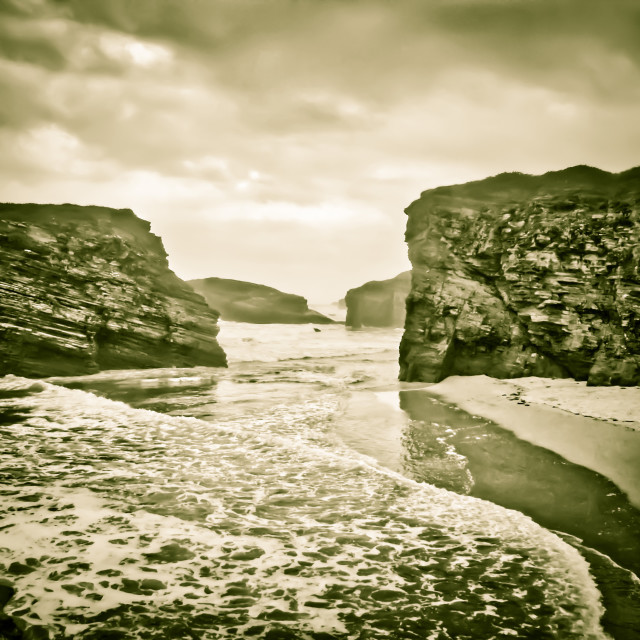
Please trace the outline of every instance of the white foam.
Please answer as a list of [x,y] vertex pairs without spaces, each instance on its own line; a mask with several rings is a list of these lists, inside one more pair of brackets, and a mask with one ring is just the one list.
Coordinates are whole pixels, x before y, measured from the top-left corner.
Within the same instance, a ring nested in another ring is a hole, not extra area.
[[[1,509],[7,527],[0,532],[0,541],[9,562],[35,557],[41,564],[31,573],[16,578],[20,594],[12,607],[23,607],[27,593],[37,601],[28,608],[47,622],[74,629],[72,615],[142,600],[150,610],[190,597],[196,612],[227,605],[226,590],[234,583],[243,583],[248,593],[237,627],[271,616],[289,616],[288,624],[301,628],[341,633],[355,623],[375,633],[381,609],[403,624],[414,616],[436,630],[457,602],[469,607],[469,615],[496,617],[485,605],[486,597],[500,613],[500,602],[517,602],[524,615],[536,615],[538,604],[524,595],[536,590],[553,612],[540,617],[544,623],[583,638],[601,638],[599,595],[583,559],[575,549],[519,513],[413,481],[332,443],[323,435],[340,402],[330,392],[310,401],[278,405],[248,423],[246,418],[214,423],[140,410],[81,391],[42,384],[31,395],[0,400],[0,406],[17,408],[25,414],[3,431],[8,438],[0,472],[19,478],[18,492],[5,494]],[[139,581],[152,576],[167,586],[150,594],[126,593],[122,580]],[[184,559],[167,563],[152,561],[150,555],[173,543],[186,551]],[[2,390],[28,389],[33,382],[14,378],[0,381]],[[77,573],[58,580],[53,573],[78,561],[84,563]],[[121,576],[101,577],[98,571],[121,570]],[[504,631],[512,629],[512,618],[499,619]],[[305,602],[323,602],[321,610]],[[58,588],[68,580],[72,591]]]
[[397,350],[401,335],[397,329],[375,329],[364,331],[352,330],[340,324],[330,325],[323,325],[320,332],[315,332],[312,325],[274,324],[258,325],[225,321],[221,321],[218,340],[228,356],[230,363],[254,361],[271,362],[312,358],[325,358],[338,356],[376,354],[391,350],[397,360]]

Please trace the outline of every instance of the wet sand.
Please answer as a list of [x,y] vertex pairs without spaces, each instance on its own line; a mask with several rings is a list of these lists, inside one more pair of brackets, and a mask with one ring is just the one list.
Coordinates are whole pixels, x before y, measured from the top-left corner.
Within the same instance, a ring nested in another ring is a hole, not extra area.
[[509,380],[498,380],[483,376],[464,377],[453,376],[425,389],[428,394],[458,406],[468,412],[490,420],[511,431],[521,439],[555,452],[567,460],[597,472],[609,479],[627,494],[631,504],[640,509],[640,389],[617,387],[587,387],[583,381],[524,378]]
[[[404,438],[408,461],[428,460],[427,471],[433,467],[433,453],[440,442],[451,444],[464,458],[473,481],[469,494],[525,514],[546,528],[556,532],[583,555],[599,588],[606,611],[602,619],[603,628],[616,640],[640,640],[640,552],[640,464],[640,431],[631,416],[637,415],[638,389],[594,389],[573,381],[530,378],[504,381],[479,376],[450,378],[438,384],[404,389],[400,394],[400,406],[412,418]],[[419,477],[423,464],[406,464],[417,478],[460,492],[456,477],[434,479],[429,476]],[[601,418],[581,415],[581,411]]]

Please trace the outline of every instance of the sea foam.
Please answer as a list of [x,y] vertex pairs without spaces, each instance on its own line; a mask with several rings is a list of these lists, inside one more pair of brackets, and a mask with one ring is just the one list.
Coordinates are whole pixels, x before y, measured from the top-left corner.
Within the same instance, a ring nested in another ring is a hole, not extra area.
[[305,639],[324,632],[335,638],[478,638],[507,637],[604,639],[599,623],[603,607],[585,561],[575,549],[519,513],[406,478],[325,438],[326,424],[334,419],[340,399],[329,393],[310,400],[279,404],[249,420],[245,417],[210,422],[139,409],[86,392],[10,377],[0,380],[3,454],[0,464],[3,497],[0,542],[6,567],[29,567],[14,578],[19,590],[10,611],[79,638],[89,638],[98,629],[128,629],[133,638],[162,637],[162,629],[184,625],[201,638],[222,638],[232,635],[265,637],[275,628]]

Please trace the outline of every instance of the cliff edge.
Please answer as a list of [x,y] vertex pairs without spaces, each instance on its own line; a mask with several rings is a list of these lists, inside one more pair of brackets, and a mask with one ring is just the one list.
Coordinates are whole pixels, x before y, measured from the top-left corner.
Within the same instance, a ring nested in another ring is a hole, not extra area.
[[216,309],[224,320],[261,324],[275,323],[292,324],[312,323],[317,324],[329,324],[335,321],[309,308],[307,301],[304,297],[283,292],[269,286],[230,279],[212,277],[187,281],[195,291],[202,295],[212,309]]
[[405,322],[405,308],[406,298],[410,290],[411,272],[407,271],[387,280],[367,282],[361,286],[348,291],[345,298],[347,308],[346,325],[356,328],[364,326],[373,327],[403,327]]
[[508,172],[482,181],[428,190],[405,210],[408,216],[406,239],[413,269],[404,334],[400,347],[400,376],[402,380],[438,381],[449,375],[486,374],[500,379],[525,376],[570,377],[596,385],[608,384],[637,385],[640,381],[640,167],[616,175],[584,165],[536,176]]
[[104,207],[70,205],[0,204],[0,376],[9,373],[30,377],[92,373],[100,370],[178,366],[226,366],[226,357],[216,339],[218,314],[211,310],[203,299],[169,269],[166,253],[160,238],[150,232],[150,224],[138,218],[128,209],[117,210]]

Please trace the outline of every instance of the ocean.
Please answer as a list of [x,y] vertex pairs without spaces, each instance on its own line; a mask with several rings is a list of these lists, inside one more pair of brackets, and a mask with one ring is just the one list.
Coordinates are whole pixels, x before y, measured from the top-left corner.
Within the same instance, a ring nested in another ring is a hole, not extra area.
[[507,431],[429,397],[421,384],[397,383],[399,329],[349,330],[342,325],[256,325],[222,322],[219,339],[231,362],[227,370],[203,368],[105,372],[91,376],[36,381],[10,376],[0,379],[0,571],[18,590],[4,611],[30,624],[47,626],[54,638],[98,639],[161,638],[353,639],[638,638],[639,603],[640,513],[610,481],[519,439]]

